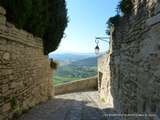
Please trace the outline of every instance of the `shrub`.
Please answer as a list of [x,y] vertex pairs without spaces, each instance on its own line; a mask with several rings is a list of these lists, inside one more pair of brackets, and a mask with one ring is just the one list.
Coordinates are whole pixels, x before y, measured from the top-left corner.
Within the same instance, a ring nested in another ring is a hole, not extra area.
[[68,21],[67,16],[67,12],[65,0],[0,0],[0,5],[4,7],[6,9],[7,13],[7,20],[12,23],[15,24],[16,27],[27,30],[27,31],[32,33],[36,36],[41,37],[43,38],[44,48],[44,54],[47,54],[52,51],[56,50],[63,36],[64,31],[67,26]]
[[114,16],[109,18],[108,22],[107,23],[108,27],[106,31],[107,34],[110,35],[111,28],[114,26],[117,26],[119,23],[121,16],[120,17],[120,12],[124,14],[122,15],[128,15],[132,12],[133,8],[133,4],[131,0],[121,0],[118,6],[117,7],[116,12],[117,10],[117,15]]
[[17,100],[15,96],[14,96],[10,98],[10,103],[11,107],[13,110],[16,109],[17,105]]
[[133,4],[131,0],[123,0],[119,3],[118,7],[121,11],[123,14],[130,14],[131,13],[133,8]]
[[110,17],[107,23],[108,27],[106,31],[109,36],[110,34],[111,28],[118,25],[121,17],[120,15],[115,15],[114,17]]
[[119,22],[120,18],[120,15],[115,15],[114,17],[110,17],[108,21],[108,26],[110,27],[114,25],[115,26],[117,26]]
[[52,58],[50,61],[50,68],[55,70],[56,68],[57,70],[58,64],[55,60],[54,62]]

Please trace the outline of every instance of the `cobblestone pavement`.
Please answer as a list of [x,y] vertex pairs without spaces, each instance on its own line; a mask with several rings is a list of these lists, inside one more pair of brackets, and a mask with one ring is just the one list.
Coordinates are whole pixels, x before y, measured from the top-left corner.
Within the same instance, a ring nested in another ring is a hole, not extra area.
[[98,98],[98,93],[94,91],[90,92],[84,92],[67,94],[63,95],[59,95],[54,98],[54,99],[49,101],[45,103],[43,103],[37,106],[32,109],[27,113],[21,116],[18,120],[120,120],[118,119],[111,119],[106,117],[106,112],[105,112],[106,110],[108,114],[111,110],[109,109],[102,110],[102,108],[100,104],[99,104],[100,102]]

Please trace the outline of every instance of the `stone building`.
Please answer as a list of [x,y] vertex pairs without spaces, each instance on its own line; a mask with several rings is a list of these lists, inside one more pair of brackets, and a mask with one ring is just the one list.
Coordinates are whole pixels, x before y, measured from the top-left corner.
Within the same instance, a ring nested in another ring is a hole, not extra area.
[[[103,57],[100,61],[99,67],[104,69],[99,70],[99,88],[100,96],[105,99],[105,101],[109,102],[113,102],[113,106],[119,113],[130,114],[139,113],[137,114],[144,113],[158,115],[160,112],[160,0],[134,0],[134,9],[131,15],[127,16],[123,16],[120,20],[119,24],[114,29],[111,35],[112,37],[110,45],[110,53],[103,56]],[[136,119],[140,120],[145,119],[140,117],[135,118],[133,117],[127,117],[127,119],[135,120]],[[152,118],[148,116],[147,120],[151,120]],[[114,101],[110,100],[111,95]],[[105,68],[102,67],[105,66]]]

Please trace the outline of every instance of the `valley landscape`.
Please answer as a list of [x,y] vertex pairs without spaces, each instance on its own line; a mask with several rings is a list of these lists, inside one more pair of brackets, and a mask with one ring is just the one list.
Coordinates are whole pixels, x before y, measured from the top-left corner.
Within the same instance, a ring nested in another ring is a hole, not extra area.
[[58,68],[55,72],[53,76],[53,80],[55,85],[59,85],[70,81],[77,80],[84,78],[95,76],[97,73],[97,59],[95,55],[90,53],[60,53],[56,54],[52,54],[48,57],[55,59],[54,60],[58,62]]

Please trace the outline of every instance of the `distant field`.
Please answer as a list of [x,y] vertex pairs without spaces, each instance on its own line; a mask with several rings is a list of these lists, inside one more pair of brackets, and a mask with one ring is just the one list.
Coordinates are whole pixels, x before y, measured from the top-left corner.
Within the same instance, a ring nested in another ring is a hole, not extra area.
[[55,85],[59,85],[70,81],[77,80],[84,78],[86,78],[94,76],[97,74],[96,71],[96,67],[84,67],[74,66],[68,65],[66,66],[62,66],[59,68],[58,69],[54,74],[53,77],[54,83]]
[[58,58],[61,60],[58,60],[60,64],[58,67],[58,68],[54,73],[53,77],[54,85],[58,85],[68,82],[81,79],[91,77],[96,75],[97,73],[97,59],[96,57],[92,57],[86,58],[86,55],[84,55],[85,60],[84,58],[83,60],[83,56],[79,55],[81,56],[73,55],[74,54],[69,55],[65,54],[66,55],[61,54],[63,55],[58,55]]
[[71,77],[73,78],[69,77],[61,77],[56,75],[53,77],[54,85],[58,85],[63,84],[67,82],[68,82],[81,79],[82,78],[75,78]]

